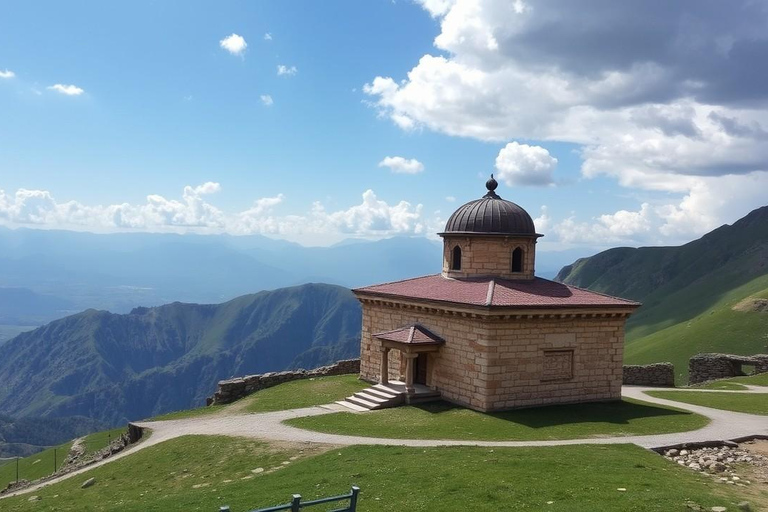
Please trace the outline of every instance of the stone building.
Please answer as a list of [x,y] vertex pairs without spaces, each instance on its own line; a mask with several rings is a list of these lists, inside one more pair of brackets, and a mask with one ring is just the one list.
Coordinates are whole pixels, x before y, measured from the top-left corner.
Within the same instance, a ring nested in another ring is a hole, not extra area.
[[353,291],[362,304],[361,379],[387,385],[395,381],[404,382],[406,400],[415,397],[417,389],[437,391],[444,399],[482,412],[548,404],[614,400],[620,399],[625,320],[640,304],[535,277],[537,234],[531,217],[523,208],[496,195],[497,182],[491,177],[486,184],[488,191],[482,198],[463,205],[454,212],[441,235],[444,242],[442,273],[365,287]]

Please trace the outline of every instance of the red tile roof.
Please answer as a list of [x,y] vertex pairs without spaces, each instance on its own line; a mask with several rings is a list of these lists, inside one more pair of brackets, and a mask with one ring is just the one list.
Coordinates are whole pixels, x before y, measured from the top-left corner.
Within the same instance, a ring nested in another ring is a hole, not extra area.
[[454,279],[437,274],[388,283],[359,288],[353,291],[361,295],[374,295],[443,302],[474,306],[517,308],[574,308],[597,307],[638,307],[640,303],[590,291],[576,287],[536,277],[530,281],[497,279],[492,277],[484,278]]
[[426,328],[418,324],[410,324],[412,325],[389,331],[374,334],[373,336],[380,339],[410,344],[440,344],[445,343],[443,339],[430,331]]

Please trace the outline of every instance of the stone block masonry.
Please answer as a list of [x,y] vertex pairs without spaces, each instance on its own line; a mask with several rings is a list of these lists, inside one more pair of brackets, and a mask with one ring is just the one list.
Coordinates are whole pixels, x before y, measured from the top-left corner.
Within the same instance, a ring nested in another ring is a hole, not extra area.
[[768,354],[759,354],[751,356],[744,356],[728,354],[710,353],[703,353],[693,356],[689,361],[689,384],[696,384],[712,380],[727,378],[745,375],[743,370],[743,366],[752,366],[755,374],[768,372]]
[[306,370],[302,369],[291,371],[275,372],[241,377],[220,381],[214,395],[207,400],[207,405],[217,404],[215,405],[227,404],[260,390],[291,381],[326,376],[356,374],[360,372],[360,359],[341,360],[332,365],[320,367],[312,370]]
[[645,365],[623,365],[623,385],[633,385],[663,387],[674,387],[674,368],[673,363],[657,363]]

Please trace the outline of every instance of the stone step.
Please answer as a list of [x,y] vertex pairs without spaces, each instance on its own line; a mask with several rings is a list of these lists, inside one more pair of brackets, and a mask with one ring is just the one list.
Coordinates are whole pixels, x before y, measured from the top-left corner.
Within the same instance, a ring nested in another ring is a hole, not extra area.
[[347,398],[346,401],[355,404],[368,410],[372,410],[379,407],[380,404],[363,399],[354,395]]
[[371,410],[366,408],[365,408],[350,402],[344,400],[342,401],[336,401],[335,403],[357,412],[365,412]]
[[356,397],[370,402],[375,403],[380,405],[388,402],[393,399],[390,397],[385,398],[371,393],[367,390],[363,390],[352,395]]
[[405,393],[404,387],[400,388],[401,389],[391,387],[381,384],[377,384],[368,389],[374,389],[383,393],[387,393],[393,395],[399,395]]
[[375,395],[379,396],[383,398],[390,399],[395,398],[401,395],[402,393],[390,390],[383,390],[376,387],[372,387],[365,390],[366,393]]

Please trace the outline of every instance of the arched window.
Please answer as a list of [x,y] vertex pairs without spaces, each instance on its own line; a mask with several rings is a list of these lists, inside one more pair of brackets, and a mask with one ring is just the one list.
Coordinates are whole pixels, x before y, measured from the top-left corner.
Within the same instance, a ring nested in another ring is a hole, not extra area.
[[452,255],[451,270],[461,270],[461,249],[458,245],[453,248]]
[[512,256],[512,263],[511,268],[512,272],[522,272],[523,266],[523,252],[522,248],[518,247],[513,251]]

